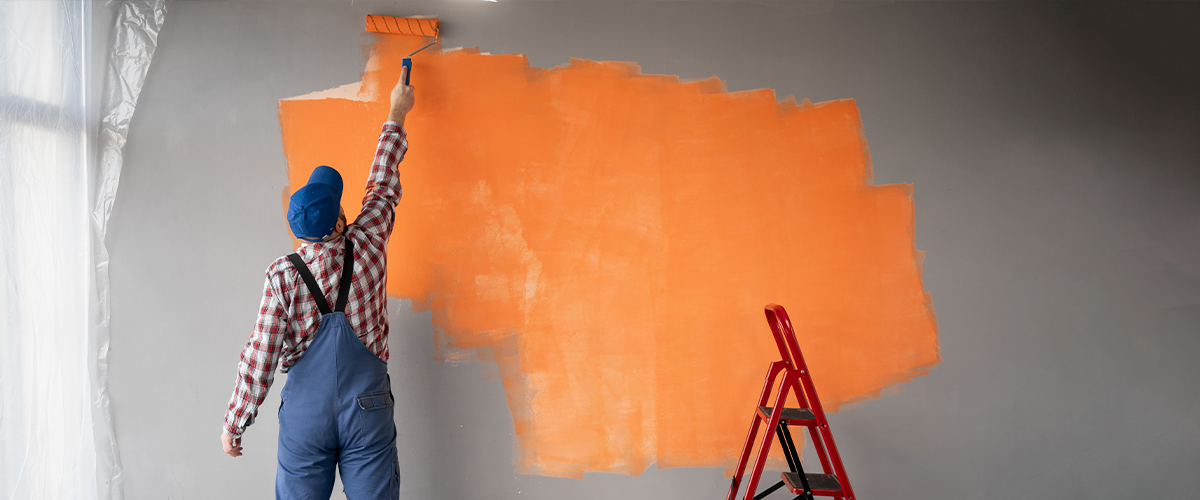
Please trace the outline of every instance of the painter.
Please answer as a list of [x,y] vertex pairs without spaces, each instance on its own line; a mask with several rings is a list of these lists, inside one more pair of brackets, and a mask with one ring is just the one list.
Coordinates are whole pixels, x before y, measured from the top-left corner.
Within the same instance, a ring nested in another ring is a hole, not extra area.
[[391,93],[391,102],[368,177],[360,215],[348,225],[341,201],[343,184],[341,174],[329,165],[316,167],[305,185],[291,195],[286,218],[295,237],[304,242],[297,252],[275,260],[267,270],[263,296],[255,329],[241,354],[236,385],[225,416],[221,439],[224,451],[233,458],[243,455],[242,434],[251,425],[271,386],[276,367],[289,375],[281,394],[276,491],[277,499],[330,498],[336,467],[348,497],[398,499],[400,482],[391,386],[387,371],[389,326],[386,308],[387,245],[394,226],[395,210],[401,196],[398,167],[408,149],[404,119],[414,104],[414,89],[406,83],[406,67]]

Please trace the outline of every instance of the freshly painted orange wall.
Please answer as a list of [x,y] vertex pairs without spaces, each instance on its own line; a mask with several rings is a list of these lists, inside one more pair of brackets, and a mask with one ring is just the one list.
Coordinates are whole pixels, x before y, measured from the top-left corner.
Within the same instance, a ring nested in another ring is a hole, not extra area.
[[[484,55],[477,50],[437,51],[435,47],[413,58],[417,105],[406,122],[411,148],[400,168],[404,189],[389,250],[388,291],[432,312],[440,359],[460,359],[465,349],[497,364],[516,428],[515,470],[524,473],[579,477],[587,470],[639,474],[648,467],[730,466],[739,452],[768,363],[778,357],[761,309],[769,301],[787,306],[826,409],[878,395],[881,390],[924,374],[939,361],[935,312],[921,282],[922,253],[915,249],[913,185],[872,185],[870,160],[857,107],[852,99],[813,104],[777,100],[772,90],[727,93],[718,79],[685,82],[673,76],[643,75],[635,64],[573,60],[567,67],[533,68],[522,55]],[[423,44],[416,37],[382,36],[376,44],[361,86],[280,101],[280,118],[291,186],[302,186],[315,165],[332,165],[343,174],[347,188],[343,203],[351,218],[360,209],[356,186],[363,186],[402,56]]]

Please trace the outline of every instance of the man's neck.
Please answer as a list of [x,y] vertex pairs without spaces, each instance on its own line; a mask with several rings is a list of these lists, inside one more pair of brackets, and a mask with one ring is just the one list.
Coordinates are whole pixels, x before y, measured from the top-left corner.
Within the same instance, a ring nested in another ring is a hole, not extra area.
[[325,243],[335,240],[339,237],[343,235],[343,232],[338,232],[331,235],[320,241],[313,241],[301,240],[301,247],[306,246]]

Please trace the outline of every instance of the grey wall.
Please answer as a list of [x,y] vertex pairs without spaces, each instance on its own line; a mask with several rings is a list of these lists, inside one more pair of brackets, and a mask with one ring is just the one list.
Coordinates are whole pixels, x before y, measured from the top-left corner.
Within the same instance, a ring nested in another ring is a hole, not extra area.
[[[253,326],[266,265],[292,249],[280,209],[285,176],[276,100],[359,80],[363,62],[363,15],[440,14],[445,24],[445,44],[527,54],[535,66],[562,64],[570,57],[637,61],[646,73],[725,78],[731,91],[766,87],[815,101],[855,97],[862,113],[878,183],[915,183],[917,247],[927,252],[924,277],[938,314],[943,364],[900,390],[831,415],[831,424],[860,498],[1187,498],[1200,487],[1200,204],[1200,3],[1105,6],[1082,4],[910,3],[474,2],[453,2],[254,3],[178,1],[172,4],[135,120],[109,236],[113,290],[110,382],[127,498],[266,498],[272,495],[279,378],[237,460],[221,454],[218,437],[240,350]],[[434,362],[429,314],[412,314],[407,302],[392,301],[391,371],[398,402],[403,498],[721,498],[728,484],[720,469],[650,470],[638,477],[591,473],[581,480],[516,475],[512,471],[512,425],[499,380],[485,380],[482,365]]]

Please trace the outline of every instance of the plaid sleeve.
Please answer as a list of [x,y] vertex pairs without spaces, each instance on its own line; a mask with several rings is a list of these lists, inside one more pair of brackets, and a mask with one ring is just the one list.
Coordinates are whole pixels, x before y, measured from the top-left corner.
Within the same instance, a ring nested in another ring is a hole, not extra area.
[[400,200],[402,194],[398,171],[398,165],[408,150],[405,130],[393,122],[388,122],[383,126],[373,164],[369,174],[361,213],[354,223],[360,227],[368,234],[386,239],[392,231],[396,206]]
[[239,438],[246,428],[253,423],[259,407],[265,398],[272,383],[285,338],[289,330],[286,304],[282,300],[282,272],[277,271],[277,265],[273,265],[268,272],[264,287],[263,297],[255,329],[241,354],[236,384],[224,420],[225,431]]

